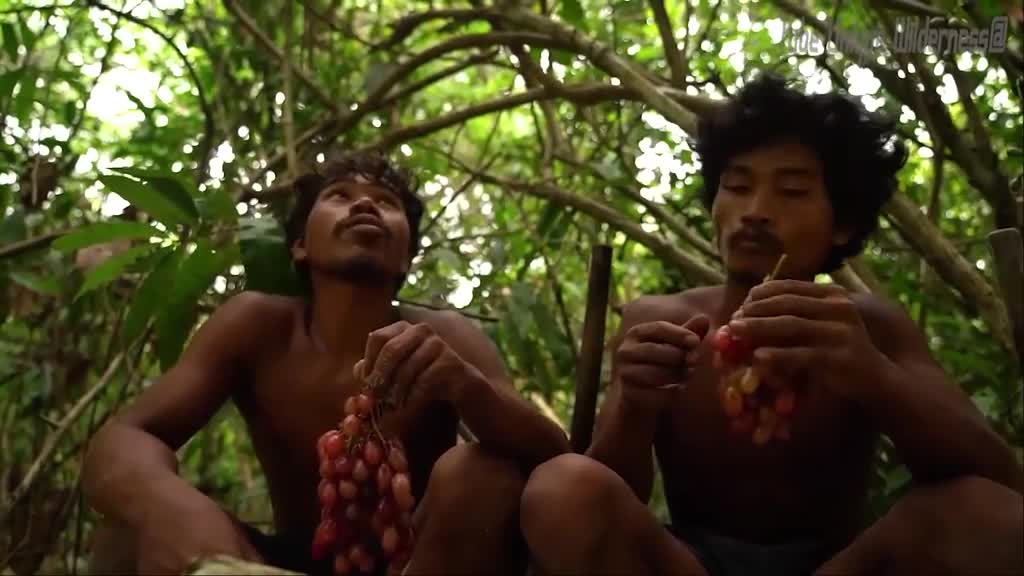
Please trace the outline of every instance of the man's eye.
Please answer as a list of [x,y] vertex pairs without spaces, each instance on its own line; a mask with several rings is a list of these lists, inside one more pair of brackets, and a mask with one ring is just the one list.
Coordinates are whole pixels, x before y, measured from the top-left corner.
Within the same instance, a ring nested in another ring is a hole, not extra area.
[[745,184],[724,184],[723,188],[729,192],[735,194],[743,194],[749,191],[749,187]]
[[798,197],[806,195],[807,190],[803,188],[794,188],[791,187],[787,188],[783,188],[782,191],[783,195],[790,197]]

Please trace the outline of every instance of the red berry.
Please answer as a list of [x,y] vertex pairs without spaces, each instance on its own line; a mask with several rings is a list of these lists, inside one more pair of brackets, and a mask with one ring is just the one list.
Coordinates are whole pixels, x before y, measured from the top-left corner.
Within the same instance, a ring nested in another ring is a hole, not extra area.
[[405,512],[411,511],[415,504],[415,500],[412,494],[410,482],[408,476],[402,473],[396,473],[392,479],[392,492],[396,506],[400,511]]
[[739,365],[749,363],[751,355],[751,350],[743,341],[733,337],[728,328],[728,325],[723,325],[716,333],[713,343],[714,347],[721,355],[723,360],[729,364]]
[[374,558],[372,556],[366,555],[359,564],[359,568],[361,573],[366,574],[372,574],[374,570],[375,564]]
[[325,448],[325,444],[327,439],[331,434],[336,433],[333,431],[328,431],[319,437],[317,443],[317,452],[319,460],[323,461],[327,459]]
[[348,575],[351,571],[352,565],[344,555],[344,554],[339,553],[335,555],[333,568],[335,576],[343,576]]
[[335,459],[343,453],[345,446],[345,442],[341,435],[333,431],[328,433],[328,435],[324,443],[324,449],[326,457],[331,460]]
[[373,469],[380,465],[382,458],[382,450],[380,444],[373,440],[368,440],[363,447],[363,459],[369,468]]
[[388,526],[383,532],[381,536],[381,549],[386,555],[391,556],[397,552],[399,544],[399,535],[397,529],[393,526]]
[[389,449],[388,462],[393,472],[398,473],[405,473],[408,469],[408,464],[404,454],[401,448],[396,446],[394,446]]
[[351,415],[356,415],[358,410],[357,402],[355,396],[351,396],[346,399],[344,406],[344,413],[346,416]]
[[334,480],[336,477],[336,469],[332,464],[330,460],[323,459],[320,464],[319,471],[321,478],[330,480]]
[[376,477],[377,481],[377,490],[379,494],[383,495],[390,492],[391,482],[393,475],[391,468],[386,462],[380,465],[377,471]]
[[359,517],[360,509],[359,505],[353,502],[347,505],[345,509],[344,514],[346,519],[355,522]]
[[365,418],[369,418],[374,408],[374,399],[370,396],[365,394],[361,394],[356,397],[357,414]]
[[348,558],[351,563],[357,565],[361,565],[362,561],[368,557],[361,545],[355,543],[349,550]]
[[396,511],[394,503],[388,498],[384,498],[379,501],[376,511],[376,514],[380,516],[381,520],[386,523],[390,523],[394,520]]
[[337,488],[335,483],[327,480],[322,480],[318,488],[320,504],[323,508],[329,510],[333,508],[337,502],[338,498]]
[[334,461],[334,470],[338,479],[346,479],[350,477],[353,469],[353,462],[348,456],[342,456]]
[[370,473],[368,468],[361,457],[355,461],[355,464],[352,471],[352,479],[356,482],[360,484],[364,483],[369,477]]
[[342,423],[342,429],[345,435],[351,438],[357,437],[360,433],[362,425],[359,419],[356,415],[350,415],[345,417]]
[[733,386],[728,386],[725,390],[723,400],[723,405],[725,413],[730,417],[737,417],[743,410],[743,398],[741,393]]
[[342,480],[338,485],[338,493],[340,497],[346,500],[351,500],[355,499],[358,493],[358,489],[355,483],[349,480]]

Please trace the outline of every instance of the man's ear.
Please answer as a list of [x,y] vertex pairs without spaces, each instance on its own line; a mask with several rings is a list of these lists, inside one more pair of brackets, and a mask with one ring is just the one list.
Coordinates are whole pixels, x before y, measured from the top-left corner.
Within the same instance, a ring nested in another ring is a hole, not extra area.
[[304,246],[303,240],[301,238],[295,240],[292,245],[290,249],[292,255],[292,259],[297,262],[303,261],[308,257],[307,252]]

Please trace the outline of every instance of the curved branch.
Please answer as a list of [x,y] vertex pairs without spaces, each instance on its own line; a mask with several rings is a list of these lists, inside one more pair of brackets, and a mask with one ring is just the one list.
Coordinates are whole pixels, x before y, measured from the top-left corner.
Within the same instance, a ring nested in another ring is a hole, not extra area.
[[496,16],[530,30],[534,30],[562,43],[569,45],[573,51],[585,56],[596,66],[613,76],[617,77],[622,83],[638,93],[644,101],[684,131],[692,135],[696,132],[697,116],[665,93],[649,80],[643,71],[639,69],[632,63],[618,56],[611,47],[595,39],[589,38],[577,30],[545,17],[519,9],[504,12],[494,12]]
[[1008,350],[1014,350],[1009,318],[995,290],[957,250],[941,232],[914,203],[901,192],[897,192],[885,208],[886,212],[892,219],[906,242],[922,255],[934,271],[977,309],[998,342]]
[[151,31],[169,45],[182,61],[192,81],[196,88],[200,106],[204,116],[204,136],[200,147],[199,164],[200,168],[197,181],[205,180],[206,168],[212,148],[213,135],[215,130],[212,111],[204,90],[197,73],[185,54],[170,37],[150,23],[129,13],[120,11],[104,4],[98,0],[86,0],[88,5],[113,13]]
[[654,17],[661,39],[665,58],[669,66],[673,82],[677,85],[681,85],[685,82],[686,66],[674,35],[673,27],[663,0],[649,0]]
[[[287,57],[257,25],[250,15],[243,10],[235,0],[222,0],[225,6],[238,20],[242,25],[274,58],[283,63]],[[320,86],[312,79],[307,71],[291,62],[290,64],[292,73],[297,77],[331,110],[337,112],[338,106],[334,99]]]

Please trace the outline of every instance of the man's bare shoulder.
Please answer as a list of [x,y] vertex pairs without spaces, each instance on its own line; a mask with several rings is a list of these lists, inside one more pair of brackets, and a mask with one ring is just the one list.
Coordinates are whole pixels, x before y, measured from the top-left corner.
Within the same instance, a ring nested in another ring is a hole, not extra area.
[[266,341],[265,336],[274,335],[274,341],[278,342],[289,334],[297,314],[301,313],[303,304],[297,299],[254,291],[243,291],[230,297],[216,309],[208,322],[227,334],[236,336],[244,343],[258,343]]
[[872,339],[880,350],[887,353],[901,349],[912,343],[916,345],[924,345],[924,336],[902,306],[886,298],[870,293],[850,293],[850,299],[854,304]]
[[668,321],[680,324],[684,323],[697,314],[707,314],[712,311],[721,296],[721,286],[716,286],[689,289],[685,291],[670,294],[652,295],[641,296],[626,305],[623,310],[623,323],[627,325],[633,325],[640,323],[658,321]]
[[474,338],[480,335],[480,329],[476,322],[455,310],[438,310],[417,306],[402,305],[401,310],[401,318],[413,324],[427,324],[437,333],[447,339],[456,338],[454,339]]

